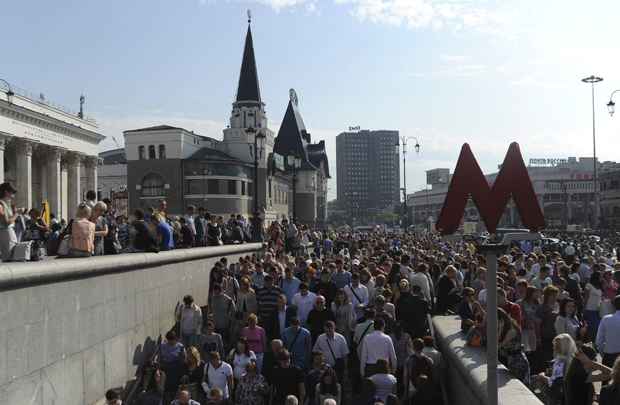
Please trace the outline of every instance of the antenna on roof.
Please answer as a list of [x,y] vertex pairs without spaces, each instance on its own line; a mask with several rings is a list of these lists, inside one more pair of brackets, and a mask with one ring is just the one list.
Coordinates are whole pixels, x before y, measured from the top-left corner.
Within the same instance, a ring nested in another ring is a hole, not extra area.
[[80,100],[80,107],[78,115],[79,118],[82,119],[84,118],[84,112],[85,96],[82,94],[80,97],[79,102]]
[[248,24],[251,24],[252,16],[251,11],[249,8],[247,11],[248,20]]

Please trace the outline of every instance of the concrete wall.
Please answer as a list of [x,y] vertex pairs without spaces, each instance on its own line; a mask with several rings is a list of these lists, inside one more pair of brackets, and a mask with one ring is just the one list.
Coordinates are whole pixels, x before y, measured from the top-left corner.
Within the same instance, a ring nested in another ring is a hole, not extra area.
[[[487,370],[485,349],[466,346],[464,336],[460,329],[461,319],[457,316],[440,316],[432,318],[435,331],[435,338],[440,350],[443,354],[444,364],[442,369],[449,405],[485,405],[489,403],[486,388],[486,382]],[[542,405],[541,401],[523,384],[518,380],[512,377],[504,366],[500,365],[497,370],[498,376],[498,405]]]
[[102,398],[106,389],[119,386],[131,379],[145,354],[142,349],[151,347],[160,334],[165,334],[173,325],[173,309],[186,293],[192,294],[198,304],[205,305],[207,299],[209,272],[215,262],[224,256],[235,262],[240,255],[248,255],[260,250],[261,244],[240,245],[189,249],[151,254],[129,254],[82,259],[62,259],[36,263],[12,263],[0,265],[0,405],[76,405],[93,404]]

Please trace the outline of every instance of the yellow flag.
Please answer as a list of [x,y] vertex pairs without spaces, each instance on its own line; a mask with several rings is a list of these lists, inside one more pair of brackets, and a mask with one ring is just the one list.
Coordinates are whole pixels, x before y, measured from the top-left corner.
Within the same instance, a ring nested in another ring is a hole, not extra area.
[[50,215],[49,204],[47,200],[43,201],[42,213],[41,217],[45,223],[45,224],[49,226],[51,223],[51,219]]

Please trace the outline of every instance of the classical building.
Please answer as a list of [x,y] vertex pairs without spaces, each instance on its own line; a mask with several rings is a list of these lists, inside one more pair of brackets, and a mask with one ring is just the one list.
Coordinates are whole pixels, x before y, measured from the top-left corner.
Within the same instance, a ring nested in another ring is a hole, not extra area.
[[348,216],[355,222],[363,222],[372,216],[386,210],[391,210],[400,202],[400,174],[398,154],[394,151],[399,139],[399,131],[381,130],[377,131],[361,130],[362,131],[344,132],[338,135],[336,140],[337,152],[337,196],[340,207],[346,211]]
[[[18,191],[16,198],[16,206],[20,208],[41,207],[44,201],[48,202],[52,213],[63,218],[70,218],[74,216],[78,204],[83,200],[87,190],[97,191],[98,145],[105,137],[98,132],[98,127],[94,120],[84,118],[83,112],[75,114],[52,104],[41,94],[38,99],[25,92],[10,86],[5,81],[0,81],[0,182],[10,181]],[[86,179],[82,185],[82,177]]]
[[274,145],[303,136],[303,143],[293,148],[284,148],[287,153],[292,151],[304,157],[304,167],[295,172],[299,220],[313,224],[322,223],[325,217],[328,169],[324,143],[312,144],[302,122],[291,122],[288,109],[278,137],[269,129],[264,103],[261,97],[251,29],[248,25],[236,97],[233,103],[229,125],[223,130],[223,141],[200,135],[185,129],[165,125],[124,131],[127,165],[127,179],[130,209],[156,207],[161,199],[167,200],[169,213],[182,214],[189,205],[206,208],[208,212],[218,215],[240,214],[250,216],[257,208],[267,223],[292,214],[293,169],[285,164],[285,158]]
[[[543,159],[531,159],[527,169],[539,203],[542,208],[548,228],[564,228],[568,225],[576,225],[589,226],[592,222],[595,210],[594,195],[594,186],[592,178],[593,168],[593,159],[589,157],[576,158],[571,156],[567,159],[552,159],[543,161]],[[451,176],[448,169],[435,169],[427,172],[427,189],[408,195],[408,206],[412,211],[413,223],[418,227],[426,228],[437,220],[446,196]],[[602,191],[607,186],[609,193],[601,193],[601,210],[603,214],[614,210],[611,206],[613,185],[612,180],[613,174],[607,170],[618,166],[612,162],[598,162],[598,168],[600,175],[599,187]],[[520,226],[520,219],[515,205],[511,200],[500,222],[500,226]],[[483,229],[474,201],[470,201],[465,210],[464,221],[477,223],[479,229]],[[486,175],[489,184],[493,184],[498,172]]]

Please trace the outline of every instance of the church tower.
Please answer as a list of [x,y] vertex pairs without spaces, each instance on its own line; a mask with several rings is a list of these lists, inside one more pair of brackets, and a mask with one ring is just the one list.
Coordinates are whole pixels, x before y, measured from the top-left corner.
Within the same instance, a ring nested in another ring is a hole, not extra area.
[[251,19],[248,11],[248,26],[236,97],[232,110],[229,126],[224,131],[224,142],[227,153],[243,161],[253,163],[254,159],[253,155],[254,137],[260,132],[265,135],[265,143],[259,166],[266,169],[267,158],[273,149],[274,135],[268,128],[265,106],[261,98],[251,27]]

